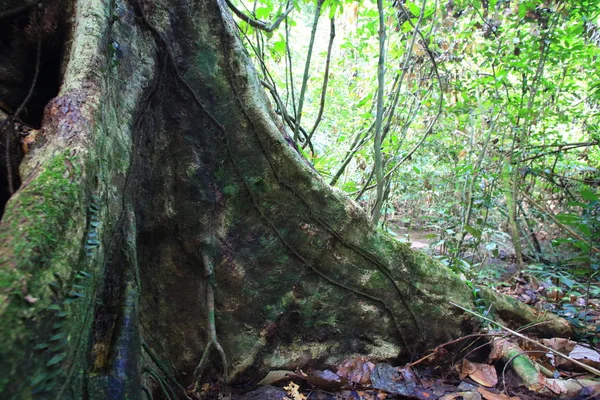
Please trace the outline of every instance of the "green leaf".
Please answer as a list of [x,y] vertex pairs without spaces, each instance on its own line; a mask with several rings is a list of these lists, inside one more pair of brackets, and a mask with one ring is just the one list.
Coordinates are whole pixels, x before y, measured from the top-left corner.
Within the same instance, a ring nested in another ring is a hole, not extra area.
[[268,7],[260,7],[255,10],[255,14],[258,19],[268,19],[272,10],[272,8]]
[[54,342],[66,337],[66,334],[63,332],[55,334],[51,337],[50,338],[50,342]]
[[596,201],[600,199],[600,197],[593,191],[591,189],[585,188],[580,193],[581,197],[585,200],[590,201]]
[[37,374],[31,379],[31,384],[32,386],[36,386],[42,382],[48,377],[48,373],[46,372],[41,372]]
[[421,10],[419,6],[413,3],[406,3],[406,5],[409,10],[413,15],[414,16],[419,16]]
[[361,107],[363,106],[372,99],[373,95],[371,92],[370,94],[369,94],[365,96],[358,102],[357,107]]
[[50,359],[46,365],[47,366],[49,367],[55,365],[59,363],[66,357],[66,353],[61,353],[54,356]]
[[482,234],[481,231],[471,226],[467,225],[463,228],[474,237],[478,239],[480,239]]

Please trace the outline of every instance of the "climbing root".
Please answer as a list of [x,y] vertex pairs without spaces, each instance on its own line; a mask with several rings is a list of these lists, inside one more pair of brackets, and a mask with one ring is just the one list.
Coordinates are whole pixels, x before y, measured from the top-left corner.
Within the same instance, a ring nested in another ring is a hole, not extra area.
[[215,284],[214,271],[210,257],[207,251],[202,251],[202,258],[204,266],[205,275],[207,279],[206,302],[207,306],[209,338],[200,361],[194,372],[195,380],[196,384],[198,385],[208,361],[211,350],[214,347],[219,355],[220,356],[223,368],[223,378],[224,382],[228,382],[228,365],[225,353],[217,338],[216,331],[214,297],[214,290]]

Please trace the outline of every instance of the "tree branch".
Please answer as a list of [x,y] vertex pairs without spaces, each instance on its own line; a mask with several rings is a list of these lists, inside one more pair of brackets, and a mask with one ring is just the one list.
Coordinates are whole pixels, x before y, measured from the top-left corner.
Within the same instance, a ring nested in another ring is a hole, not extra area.
[[321,94],[319,111],[313,127],[308,137],[308,143],[310,143],[313,136],[317,128],[321,121],[324,110],[326,96],[327,92],[327,88],[329,79],[329,73],[332,50],[333,43],[335,36],[335,19],[333,16],[330,21],[330,36],[328,46],[325,69],[324,74],[324,79]]
[[385,13],[382,0],[378,0],[377,3],[379,18],[379,50],[378,71],[377,76],[378,80],[377,103],[375,127],[374,148],[374,168],[376,179],[377,194],[371,217],[374,224],[377,225],[379,220],[383,199],[384,182],[381,147],[382,147],[383,101],[385,78],[385,60],[386,56],[385,47],[386,36],[385,21]]
[[576,143],[564,145],[557,145],[560,147],[556,150],[538,154],[522,159],[521,162],[523,162],[550,155],[582,147],[588,147],[598,145],[600,145],[600,141],[595,140],[595,141],[586,142],[580,143]]
[[242,20],[247,23],[251,26],[257,29],[268,32],[272,32],[278,28],[281,23],[291,12],[294,8],[293,4],[288,7],[271,25],[266,22],[254,19],[248,16],[238,9],[230,0],[226,0],[227,4],[234,14]]
[[293,140],[297,143],[298,137],[298,133],[301,122],[302,112],[305,94],[306,94],[307,84],[309,76],[310,64],[313,50],[317,27],[320,15],[321,10],[324,0],[317,0],[314,18],[312,26],[311,35],[307,55],[301,89],[298,105],[298,109],[296,115],[296,125],[294,132]]

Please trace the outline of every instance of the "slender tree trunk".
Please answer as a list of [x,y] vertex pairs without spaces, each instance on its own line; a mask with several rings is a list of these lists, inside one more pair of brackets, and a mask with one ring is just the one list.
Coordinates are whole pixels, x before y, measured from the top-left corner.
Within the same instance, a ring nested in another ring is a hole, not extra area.
[[[269,369],[330,365],[350,356],[367,355],[375,360],[403,357],[462,333],[462,312],[448,305],[448,299],[468,307],[472,305],[471,289],[437,262],[378,231],[355,203],[327,185],[295,150],[272,109],[236,34],[236,28],[225,2],[180,0],[146,1],[49,0],[6,23],[12,28],[4,43],[22,42],[27,50],[35,47],[35,37],[28,37],[28,25],[43,29],[42,69],[55,68],[57,89],[45,107],[39,137],[20,165],[21,185],[7,203],[0,227],[0,388],[1,398],[107,399],[141,398],[143,392],[185,398],[183,386],[227,372],[233,381],[258,378]],[[536,311],[483,289],[481,293],[508,325],[537,319]],[[552,317],[549,324],[536,326],[551,334],[569,334],[569,326],[561,320]],[[206,364],[197,369],[206,347],[220,351],[208,353]],[[43,56],[58,47],[61,58]]]

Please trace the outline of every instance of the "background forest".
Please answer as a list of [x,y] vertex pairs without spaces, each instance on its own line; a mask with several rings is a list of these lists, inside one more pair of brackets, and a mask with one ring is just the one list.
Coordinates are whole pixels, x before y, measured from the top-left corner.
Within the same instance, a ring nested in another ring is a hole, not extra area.
[[[266,90],[298,148],[327,182],[356,199],[383,228],[400,240],[433,253],[468,280],[485,281],[502,288],[514,273],[524,272],[541,283],[552,304],[545,304],[577,325],[595,322],[589,313],[590,299],[600,296],[600,206],[598,191],[600,183],[600,50],[600,5],[595,1],[453,1],[340,1],[336,0],[280,3],[274,0],[232,3],[248,51],[254,58]],[[536,303],[535,294],[517,293],[525,302]]]

